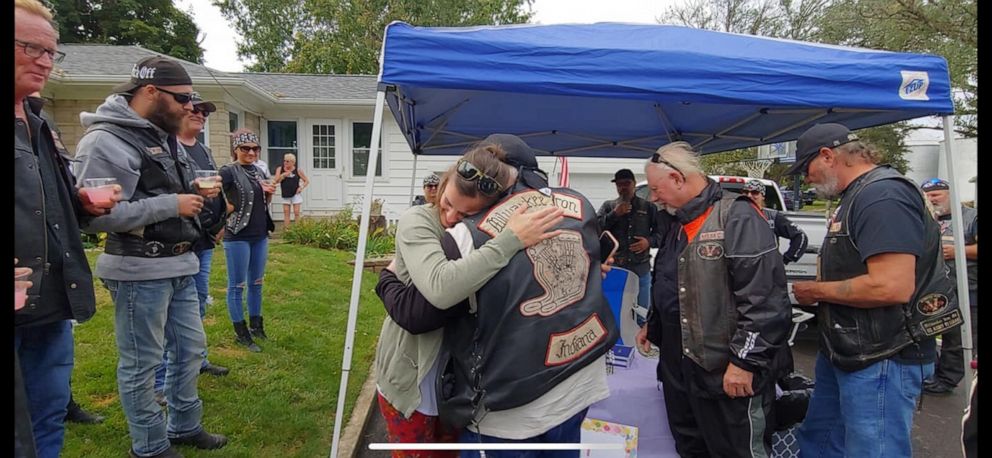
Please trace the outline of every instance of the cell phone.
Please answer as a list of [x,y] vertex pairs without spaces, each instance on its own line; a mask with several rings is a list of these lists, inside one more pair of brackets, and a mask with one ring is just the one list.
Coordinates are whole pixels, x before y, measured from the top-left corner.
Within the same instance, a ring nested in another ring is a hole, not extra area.
[[615,254],[619,246],[618,242],[611,232],[607,231],[603,231],[599,238],[600,246],[600,257],[601,263],[604,263]]

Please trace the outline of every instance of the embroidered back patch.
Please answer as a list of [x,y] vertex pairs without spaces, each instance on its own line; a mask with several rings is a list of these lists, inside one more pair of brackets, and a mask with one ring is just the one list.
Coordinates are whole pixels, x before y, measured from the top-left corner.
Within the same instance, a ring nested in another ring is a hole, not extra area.
[[582,241],[581,233],[567,229],[558,236],[546,240],[525,250],[533,265],[535,279],[544,290],[543,295],[525,301],[520,304],[520,313],[526,317],[537,315],[549,316],[582,299],[585,295],[590,266],[590,260]]
[[512,195],[492,208],[478,224],[478,228],[493,238],[504,230],[510,217],[517,208],[526,205],[532,211],[553,205],[564,209],[564,216],[580,220],[583,218],[582,203],[579,198],[559,193],[553,193],[549,196],[535,190],[529,190]]
[[573,329],[560,333],[552,334],[549,340],[545,362],[546,366],[555,366],[565,364],[575,360],[594,348],[596,344],[607,336],[607,331],[597,314],[593,313],[587,320]]

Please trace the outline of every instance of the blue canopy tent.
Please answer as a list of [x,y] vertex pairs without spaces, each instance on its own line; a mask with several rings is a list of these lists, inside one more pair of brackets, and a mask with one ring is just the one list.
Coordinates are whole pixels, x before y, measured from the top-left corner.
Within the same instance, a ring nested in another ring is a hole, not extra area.
[[[687,141],[703,154],[796,139],[804,130],[818,122],[840,122],[855,130],[929,115],[944,116],[948,170],[952,168],[950,160],[950,121],[953,110],[947,64],[943,57],[852,48],[717,32],[675,26],[620,24],[525,25],[457,28],[423,28],[396,21],[386,27],[372,139],[380,138],[383,105],[387,103],[414,155],[458,155],[474,143],[497,131],[521,136],[543,156],[648,158],[661,145],[678,140]],[[366,182],[340,392],[331,457],[336,455],[352,348],[373,183],[370,175]],[[954,234],[957,241],[963,241],[960,208],[954,205]],[[965,264],[959,262],[959,288],[967,298]],[[967,307],[962,308],[966,321],[964,332],[969,332]],[[956,250],[958,259],[965,257],[961,242]],[[379,155],[371,154],[371,167],[375,167]],[[954,185],[951,199],[958,201]]]

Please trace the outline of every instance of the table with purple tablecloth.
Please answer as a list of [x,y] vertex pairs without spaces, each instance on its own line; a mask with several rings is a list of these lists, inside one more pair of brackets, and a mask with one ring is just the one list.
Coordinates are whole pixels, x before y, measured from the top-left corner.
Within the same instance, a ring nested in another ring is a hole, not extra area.
[[586,418],[603,420],[638,427],[638,438],[637,457],[677,457],[673,438],[668,425],[663,393],[656,379],[656,371],[657,359],[648,359],[636,353],[628,368],[616,367],[608,377],[610,397],[590,406]]

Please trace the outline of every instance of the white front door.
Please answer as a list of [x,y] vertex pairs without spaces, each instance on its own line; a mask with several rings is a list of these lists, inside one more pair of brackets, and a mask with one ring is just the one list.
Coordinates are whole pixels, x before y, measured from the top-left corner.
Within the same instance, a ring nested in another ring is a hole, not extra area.
[[313,120],[308,122],[304,134],[308,151],[309,159],[306,163],[310,166],[304,170],[310,180],[310,185],[306,192],[307,209],[316,212],[338,210],[343,207],[343,190],[342,172],[344,156],[343,151],[344,144],[341,123],[334,121]]

